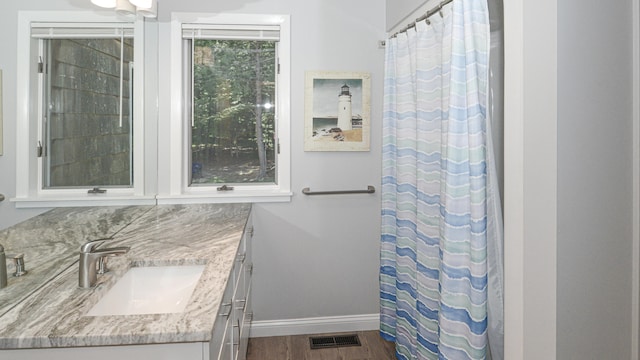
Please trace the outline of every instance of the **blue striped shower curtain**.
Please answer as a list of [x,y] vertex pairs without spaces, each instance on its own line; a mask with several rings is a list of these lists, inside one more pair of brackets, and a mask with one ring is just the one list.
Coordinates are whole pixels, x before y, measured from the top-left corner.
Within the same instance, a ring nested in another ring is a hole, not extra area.
[[486,129],[490,30],[486,0],[455,0],[445,7],[442,16],[435,15],[417,24],[415,28],[389,39],[386,49],[383,130],[382,228],[380,282],[381,310],[381,333],[384,339],[396,342],[397,359],[485,359],[487,355],[487,161]]

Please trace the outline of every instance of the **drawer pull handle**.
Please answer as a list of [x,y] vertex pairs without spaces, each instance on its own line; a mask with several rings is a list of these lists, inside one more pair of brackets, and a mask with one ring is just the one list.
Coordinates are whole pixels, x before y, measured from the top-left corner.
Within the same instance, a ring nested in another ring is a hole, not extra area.
[[247,303],[246,299],[241,299],[243,300],[237,300],[236,302],[240,304],[242,304],[242,306],[240,307],[235,308],[238,310],[240,310],[244,311],[244,310],[246,306],[246,301]]
[[226,312],[224,311],[220,313],[219,312],[219,316],[225,317],[229,317],[231,313],[232,308],[232,304],[230,303],[224,303],[220,306],[225,307],[227,307]]

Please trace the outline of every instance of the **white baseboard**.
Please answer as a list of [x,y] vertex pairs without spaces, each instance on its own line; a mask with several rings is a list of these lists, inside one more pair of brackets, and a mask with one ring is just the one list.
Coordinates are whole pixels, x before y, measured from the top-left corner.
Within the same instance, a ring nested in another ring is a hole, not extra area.
[[341,332],[362,331],[375,330],[379,329],[379,314],[369,314],[349,316],[337,316],[308,318],[277,320],[253,321],[251,325],[251,337],[259,337],[282,336]]

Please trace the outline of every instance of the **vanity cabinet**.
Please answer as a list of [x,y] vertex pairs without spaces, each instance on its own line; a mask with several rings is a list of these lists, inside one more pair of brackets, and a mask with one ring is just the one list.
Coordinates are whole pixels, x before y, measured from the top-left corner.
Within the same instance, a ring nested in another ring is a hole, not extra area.
[[[182,359],[187,360],[244,360],[246,356],[251,320],[251,243],[253,232],[250,204],[194,204],[144,208],[145,212],[113,236],[111,241],[120,245],[131,246],[130,259],[112,263],[112,271],[103,278],[114,280],[135,262],[139,266],[163,266],[167,261],[188,264],[192,261],[206,262],[202,276],[182,314],[143,314],[132,316],[84,316],[102,294],[99,286],[94,289],[78,289],[78,266],[66,266],[59,275],[16,303],[0,317],[0,360],[83,360],[89,358],[96,360]],[[52,223],[59,223],[59,215],[52,213]],[[12,284],[4,292],[18,289],[18,285]],[[32,280],[39,270],[35,269],[29,274]],[[80,228],[82,233],[93,233],[89,230]]]
[[251,279],[253,268],[251,260],[251,244],[253,233],[252,219],[250,214],[245,228],[223,296],[214,326],[212,338],[210,344],[210,359],[215,360],[244,360],[246,356],[252,316],[251,297]]

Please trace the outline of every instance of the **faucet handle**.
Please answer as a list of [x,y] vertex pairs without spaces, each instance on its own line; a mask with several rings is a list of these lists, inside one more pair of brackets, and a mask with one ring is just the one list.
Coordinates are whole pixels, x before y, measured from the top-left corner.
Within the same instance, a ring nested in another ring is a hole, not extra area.
[[98,274],[104,274],[108,272],[109,272],[109,270],[107,266],[107,261],[108,257],[104,256],[103,256],[98,259],[97,275]]
[[6,259],[6,255],[4,251],[4,249],[2,245],[0,245],[0,289],[1,289],[7,286],[7,274]]
[[97,247],[103,244],[106,239],[98,239],[96,240],[92,240],[87,242],[81,246],[80,251],[83,253],[90,253],[94,251]]
[[15,277],[19,277],[25,275],[27,272],[25,268],[24,258],[24,254],[18,254],[13,257],[15,266],[15,273],[13,274]]

